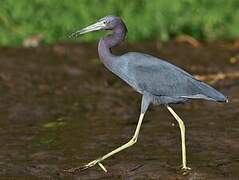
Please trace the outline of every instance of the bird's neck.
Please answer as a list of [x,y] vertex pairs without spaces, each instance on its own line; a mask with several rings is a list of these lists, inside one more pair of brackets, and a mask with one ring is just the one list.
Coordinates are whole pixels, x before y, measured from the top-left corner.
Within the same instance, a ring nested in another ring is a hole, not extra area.
[[127,31],[126,27],[122,21],[122,24],[120,24],[117,26],[112,30],[112,34],[107,35],[101,39],[98,45],[98,50],[99,56],[101,60],[106,67],[110,68],[114,62],[114,60],[113,60],[116,56],[111,52],[111,48],[116,46],[121,43],[124,39],[126,35]]

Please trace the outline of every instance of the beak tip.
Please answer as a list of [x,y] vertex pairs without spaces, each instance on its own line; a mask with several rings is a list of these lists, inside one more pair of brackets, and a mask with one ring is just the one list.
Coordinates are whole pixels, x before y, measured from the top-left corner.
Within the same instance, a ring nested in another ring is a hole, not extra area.
[[67,38],[73,38],[73,35],[71,34],[67,36],[69,37]]
[[69,35],[67,36],[70,38],[76,38],[78,35],[78,33],[74,33],[76,32],[72,33]]
[[100,30],[105,26],[103,23],[104,22],[98,22],[96,23],[91,25],[85,28],[78,31],[74,32],[68,36],[70,37],[68,38],[75,38],[79,36],[80,35],[90,32]]

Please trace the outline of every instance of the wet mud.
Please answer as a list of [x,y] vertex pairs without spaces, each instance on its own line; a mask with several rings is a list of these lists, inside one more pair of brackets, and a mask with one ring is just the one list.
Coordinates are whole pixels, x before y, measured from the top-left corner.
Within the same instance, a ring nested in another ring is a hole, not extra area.
[[239,179],[239,79],[238,75],[239,63],[235,59],[239,53],[239,49],[233,47],[233,43],[229,42],[201,43],[198,47],[173,41],[167,43],[153,42],[132,45],[125,44],[113,50],[118,54],[128,51],[141,51],[166,59],[209,83],[227,96],[230,102],[226,104],[203,101],[194,101],[190,103],[173,105],[174,110],[182,117],[186,126],[186,136],[188,165],[193,169],[185,176],[180,172],[181,158],[181,144],[178,124],[164,106],[151,106],[145,117],[137,144],[130,148],[104,161],[105,166],[109,172],[105,173],[97,166],[76,175],[65,174],[62,170],[76,166],[82,165],[106,153],[128,141],[132,136],[138,120],[141,96],[110,72],[100,63],[97,53],[97,44],[59,44],[50,46],[34,48],[0,48],[0,163],[0,179],[113,179],[188,179],[193,180],[200,179]]

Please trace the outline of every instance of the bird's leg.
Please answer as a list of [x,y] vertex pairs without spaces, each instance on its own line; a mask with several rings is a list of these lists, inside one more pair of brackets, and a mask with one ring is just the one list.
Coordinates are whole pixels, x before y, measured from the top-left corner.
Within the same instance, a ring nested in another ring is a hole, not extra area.
[[97,164],[101,167],[103,171],[107,172],[106,168],[101,163],[102,161],[119,152],[135,144],[136,143],[138,138],[139,132],[143,119],[145,113],[141,113],[139,119],[134,135],[131,139],[130,141],[129,141],[125,144],[112,151],[101,157],[96,159],[97,160],[92,161],[85,165],[80,167],[72,168],[64,171],[67,172],[74,173],[79,171],[87,169]]
[[166,105],[167,108],[177,121],[179,125],[181,133],[182,149],[182,169],[185,170],[189,170],[192,168],[188,167],[187,168],[186,156],[186,152],[185,137],[185,129],[184,122],[182,120],[174,111],[169,105]]

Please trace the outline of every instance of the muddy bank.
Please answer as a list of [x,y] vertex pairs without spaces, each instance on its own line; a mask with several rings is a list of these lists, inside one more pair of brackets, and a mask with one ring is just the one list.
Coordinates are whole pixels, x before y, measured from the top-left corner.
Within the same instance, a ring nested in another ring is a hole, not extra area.
[[[0,141],[2,145],[0,149],[0,178],[5,179],[11,178],[34,179],[38,178],[47,179],[162,179],[226,179],[239,178],[239,122],[239,79],[237,75],[239,68],[239,64],[231,59],[238,56],[239,49],[235,48],[230,42],[204,43],[197,47],[182,43],[171,42],[167,43],[152,42],[138,45],[125,44],[113,51],[119,53],[130,51],[137,51],[146,52],[170,61],[211,84],[229,97],[230,103],[226,104],[198,101],[182,105],[174,105],[175,110],[185,121],[187,133],[188,162],[193,171],[185,177],[178,170],[181,163],[180,133],[177,123],[164,107],[151,107],[144,120],[138,143],[133,147],[105,161],[104,164],[110,172],[106,174],[97,167],[93,168],[78,175],[72,176],[64,174],[61,170],[86,163],[126,142],[132,135],[136,125],[139,111],[140,95],[136,93],[122,81],[105,69],[98,59],[96,44],[60,44],[48,47],[30,48],[0,48]],[[225,76],[216,80],[212,75],[216,77],[221,74]],[[224,74],[233,74],[229,76]]]

